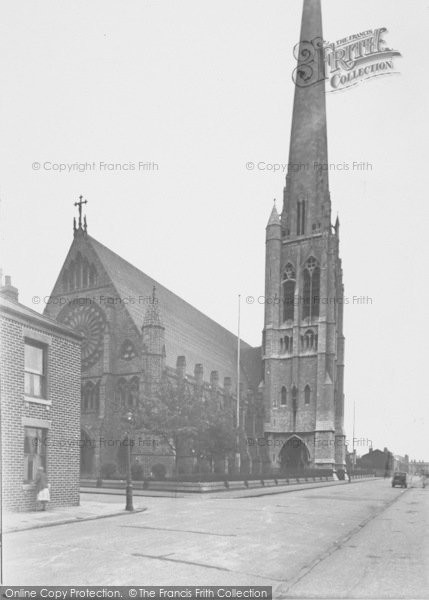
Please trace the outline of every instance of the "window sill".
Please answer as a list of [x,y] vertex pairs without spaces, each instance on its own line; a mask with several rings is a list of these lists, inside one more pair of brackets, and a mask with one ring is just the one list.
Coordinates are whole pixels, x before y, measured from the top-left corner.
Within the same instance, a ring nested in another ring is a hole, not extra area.
[[40,404],[48,406],[52,406],[52,401],[50,400],[45,399],[31,396],[24,395],[24,402]]
[[22,486],[23,491],[31,491],[35,489],[35,483],[24,483]]

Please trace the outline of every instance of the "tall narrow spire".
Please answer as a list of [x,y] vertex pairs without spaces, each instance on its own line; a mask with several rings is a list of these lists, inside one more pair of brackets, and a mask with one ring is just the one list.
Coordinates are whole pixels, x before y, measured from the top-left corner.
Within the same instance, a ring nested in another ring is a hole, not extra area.
[[330,225],[330,208],[328,178],[328,164],[324,65],[323,54],[323,38],[321,8],[321,0],[304,0],[300,40],[295,49],[295,55],[297,59],[297,67],[294,72],[295,90],[289,154],[289,164],[284,197],[282,220],[283,225],[290,235],[304,235],[320,228],[326,230]]

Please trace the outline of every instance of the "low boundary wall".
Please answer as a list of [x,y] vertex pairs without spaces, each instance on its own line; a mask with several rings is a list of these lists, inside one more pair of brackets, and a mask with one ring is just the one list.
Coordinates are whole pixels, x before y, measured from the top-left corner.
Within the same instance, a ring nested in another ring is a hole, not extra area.
[[[208,482],[164,481],[147,480],[143,481],[133,481],[133,488],[137,490],[144,490],[187,493],[206,493],[233,490],[243,490],[247,489],[293,485],[298,484],[337,481],[336,475],[330,475],[332,476],[282,478],[274,479],[223,481]],[[103,480],[101,486],[97,484],[97,479],[81,479],[81,487],[90,488],[95,488],[124,489],[126,486],[126,480]]]

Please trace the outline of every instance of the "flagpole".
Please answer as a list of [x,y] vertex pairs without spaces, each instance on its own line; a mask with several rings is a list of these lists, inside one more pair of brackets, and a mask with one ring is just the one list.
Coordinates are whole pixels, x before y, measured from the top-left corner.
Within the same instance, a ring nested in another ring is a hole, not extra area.
[[355,462],[355,401],[354,399],[353,406],[353,434],[352,432],[353,438],[352,442],[353,460],[353,466]]
[[241,307],[241,293],[238,296],[238,314],[237,337],[237,390],[236,397],[237,395],[236,408],[237,437],[236,467],[238,473],[241,467],[239,439],[240,415],[240,358],[241,348],[240,329]]

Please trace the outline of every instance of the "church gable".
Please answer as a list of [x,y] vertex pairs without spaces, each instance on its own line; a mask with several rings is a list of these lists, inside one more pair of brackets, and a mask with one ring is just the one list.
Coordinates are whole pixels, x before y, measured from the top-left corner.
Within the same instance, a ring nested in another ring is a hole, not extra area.
[[45,309],[45,314],[71,327],[82,335],[81,355],[82,359],[82,371],[85,376],[99,377],[105,368],[121,373],[130,370],[137,371],[140,366],[140,330],[135,325],[110,277],[92,246],[91,241],[85,230],[79,229],[75,230],[74,238]]
[[[53,307],[63,305],[67,302],[69,298],[78,294],[86,295],[88,291],[114,285],[98,257],[91,246],[87,235],[83,233],[75,236],[51,294],[51,301],[45,309],[45,313],[51,316]],[[55,316],[59,312],[54,310]]]
[[87,256],[82,254],[79,249],[74,258],[71,258],[68,266],[63,268],[61,283],[64,292],[73,292],[77,290],[97,287],[98,281],[98,271],[94,263],[89,260]]

